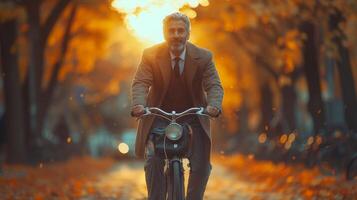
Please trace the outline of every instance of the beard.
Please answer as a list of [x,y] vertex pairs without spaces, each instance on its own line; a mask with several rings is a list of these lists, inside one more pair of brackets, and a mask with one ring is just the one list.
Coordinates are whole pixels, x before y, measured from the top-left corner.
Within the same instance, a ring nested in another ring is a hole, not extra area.
[[186,43],[186,41],[184,40],[174,40],[170,42],[169,47],[170,45],[170,50],[175,53],[179,53],[183,51],[185,47]]

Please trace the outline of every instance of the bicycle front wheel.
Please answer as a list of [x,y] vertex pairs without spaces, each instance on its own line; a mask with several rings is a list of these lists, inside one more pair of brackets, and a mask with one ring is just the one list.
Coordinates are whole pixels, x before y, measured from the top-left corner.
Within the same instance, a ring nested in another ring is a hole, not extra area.
[[173,178],[172,185],[172,189],[173,195],[172,193],[173,200],[184,200],[184,176],[182,167],[182,163],[179,161],[176,161],[172,162],[172,180]]

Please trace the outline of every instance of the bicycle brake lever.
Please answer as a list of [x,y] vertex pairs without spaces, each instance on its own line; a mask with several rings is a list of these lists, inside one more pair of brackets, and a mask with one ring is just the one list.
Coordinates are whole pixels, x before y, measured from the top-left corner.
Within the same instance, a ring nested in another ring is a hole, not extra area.
[[203,113],[204,115],[203,111],[204,113],[204,108],[202,107],[200,107],[200,110],[195,113],[202,115]]
[[205,108],[201,107],[200,106],[200,110],[195,113],[198,114],[202,116],[205,116],[212,120],[214,120],[214,117],[210,116],[206,111]]

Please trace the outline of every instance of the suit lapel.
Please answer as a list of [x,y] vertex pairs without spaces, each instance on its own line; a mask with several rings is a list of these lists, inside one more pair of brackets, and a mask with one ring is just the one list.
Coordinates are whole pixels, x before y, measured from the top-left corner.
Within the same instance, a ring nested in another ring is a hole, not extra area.
[[163,94],[166,94],[167,89],[168,89],[169,82],[171,78],[171,61],[169,53],[168,47],[165,42],[160,48],[160,49],[157,56],[158,63],[163,80],[163,84],[164,88]]
[[186,54],[184,70],[184,74],[185,80],[187,85],[190,90],[192,89],[192,82],[194,77],[196,73],[198,68],[198,63],[195,61],[199,58],[198,56],[195,48],[191,43],[187,43],[186,50]]

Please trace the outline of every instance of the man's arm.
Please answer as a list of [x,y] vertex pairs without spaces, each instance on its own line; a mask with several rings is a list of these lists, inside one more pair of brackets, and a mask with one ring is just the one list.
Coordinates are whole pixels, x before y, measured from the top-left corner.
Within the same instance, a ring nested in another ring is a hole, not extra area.
[[147,102],[147,96],[149,89],[152,84],[153,80],[152,69],[147,57],[148,57],[148,54],[146,50],[144,50],[140,64],[139,64],[137,69],[133,80],[131,89],[132,97],[132,115],[134,114],[135,115],[139,114],[143,111],[143,107],[146,106]]
[[215,108],[218,109],[218,115],[221,113],[222,107],[222,102],[224,93],[222,85],[217,71],[215,65],[212,60],[212,55],[209,51],[208,54],[209,56],[207,64],[205,64],[205,67],[203,73],[203,82],[204,90],[206,91],[207,95],[207,101],[208,105],[207,107],[207,111],[211,110],[213,111],[210,112],[215,113]]

